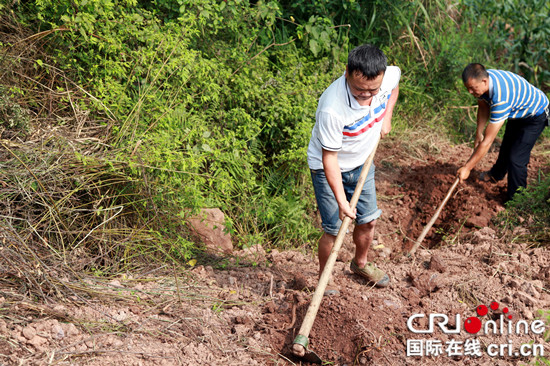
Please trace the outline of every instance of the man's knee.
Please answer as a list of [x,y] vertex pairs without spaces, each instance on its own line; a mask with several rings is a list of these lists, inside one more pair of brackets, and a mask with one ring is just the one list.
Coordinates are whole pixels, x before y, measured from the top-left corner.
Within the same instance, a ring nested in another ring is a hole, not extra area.
[[510,158],[509,162],[508,166],[509,165],[508,169],[511,170],[520,170],[518,171],[526,170],[530,159],[530,155],[519,157],[514,157]]
[[334,242],[336,238],[336,236],[328,233],[326,232],[324,232],[321,238],[321,241],[326,242]]
[[371,221],[360,225],[356,225],[354,229],[362,232],[374,230],[376,223],[377,220],[376,219]]

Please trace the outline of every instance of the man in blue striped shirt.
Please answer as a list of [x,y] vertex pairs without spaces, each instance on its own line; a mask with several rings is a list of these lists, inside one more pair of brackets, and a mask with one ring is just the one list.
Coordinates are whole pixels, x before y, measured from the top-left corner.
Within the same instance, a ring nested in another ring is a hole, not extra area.
[[537,139],[548,124],[549,113],[548,109],[549,101],[547,96],[520,76],[511,72],[491,69],[486,70],[484,66],[478,63],[472,63],[465,68],[462,75],[463,82],[469,93],[478,99],[477,128],[474,145],[474,152],[464,166],[459,169],[457,174],[461,182],[468,178],[471,171],[481,159],[485,156],[502,126],[507,121],[506,128],[497,160],[490,170],[481,174],[480,179],[487,181],[497,181],[502,179],[508,174],[507,198],[511,199],[520,187],[526,187],[527,181],[527,166],[529,162],[531,152]]

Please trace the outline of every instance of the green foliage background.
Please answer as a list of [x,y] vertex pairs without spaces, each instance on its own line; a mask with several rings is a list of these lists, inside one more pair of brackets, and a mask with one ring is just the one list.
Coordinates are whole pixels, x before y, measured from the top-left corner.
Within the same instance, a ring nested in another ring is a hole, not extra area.
[[[203,207],[220,207],[227,216],[227,226],[239,246],[298,247],[314,243],[320,234],[312,224],[314,203],[306,161],[306,151],[319,95],[344,69],[348,50],[367,41],[383,48],[391,63],[402,68],[400,98],[394,118],[394,131],[405,131],[423,126],[436,128],[456,140],[470,139],[475,127],[468,115],[455,106],[470,106],[475,103],[462,86],[459,75],[466,64],[473,61],[522,72],[546,91],[550,87],[548,73],[548,1],[538,0],[502,2],[469,0],[378,0],[366,1],[344,0],[282,1],[208,0],[36,0],[24,2],[2,2],[2,14],[31,32],[44,50],[44,58],[34,60],[34,67],[48,75],[60,70],[90,96],[77,101],[79,107],[109,128],[110,161],[124,164],[127,176],[147,183],[149,200],[140,201],[145,211],[153,206],[158,214],[150,220],[160,220],[155,227],[159,237],[169,238],[175,254],[188,260],[195,248],[184,228],[187,218]],[[58,94],[68,90],[62,83],[55,85]],[[5,50],[15,46],[9,42],[1,45]],[[12,84],[5,87],[17,94]]]

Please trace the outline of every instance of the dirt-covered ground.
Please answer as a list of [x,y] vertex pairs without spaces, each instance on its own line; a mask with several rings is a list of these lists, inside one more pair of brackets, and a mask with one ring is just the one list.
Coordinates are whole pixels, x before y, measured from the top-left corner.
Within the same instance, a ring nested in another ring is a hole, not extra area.
[[[467,182],[457,188],[419,250],[411,258],[404,255],[430,219],[454,182],[456,169],[470,156],[471,149],[468,145],[451,146],[434,138],[419,137],[415,144],[390,140],[382,141],[375,159],[379,205],[383,209],[371,255],[373,261],[391,276],[391,286],[385,289],[373,289],[349,271],[349,262],[354,254],[351,234],[347,237],[333,271],[334,282],[339,286],[340,296],[324,297],[309,336],[310,348],[323,360],[332,365],[517,365],[535,363],[535,357],[516,355],[522,344],[541,345],[545,355],[550,356],[550,348],[544,338],[550,326],[535,322],[541,310],[550,308],[550,254],[547,247],[535,247],[521,241],[521,232],[500,235],[492,220],[503,207],[506,182],[484,183],[476,180],[479,172],[488,168],[497,155],[493,150]],[[317,259],[311,250],[266,253],[260,246],[198,263],[188,272],[176,272],[168,268],[106,280],[91,278],[84,280],[88,288],[97,289],[97,296],[62,298],[45,303],[26,297],[24,288],[0,288],[0,365],[307,365],[305,361],[292,355],[290,347],[299,329],[317,283]],[[550,172],[548,146],[538,145],[530,165],[530,179],[534,179],[539,171]],[[448,330],[460,329],[459,334],[448,334],[436,326],[431,333],[415,333],[411,330],[429,330],[429,314],[444,314],[449,318]],[[498,331],[469,333],[465,330],[476,326],[476,319],[487,325],[493,319]],[[426,314],[408,327],[407,321],[415,314]],[[518,335],[515,328],[518,321],[522,327]]]

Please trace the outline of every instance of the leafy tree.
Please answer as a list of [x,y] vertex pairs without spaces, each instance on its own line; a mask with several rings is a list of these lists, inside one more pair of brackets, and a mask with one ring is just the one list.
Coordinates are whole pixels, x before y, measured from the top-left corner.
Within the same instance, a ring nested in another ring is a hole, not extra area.
[[495,48],[503,50],[498,61],[501,65],[510,65],[515,72],[524,75],[529,81],[550,91],[550,73],[549,69],[550,51],[550,3],[546,0],[522,0],[500,1],[463,0],[468,16],[488,25],[488,32],[491,32],[491,41],[495,43]]

